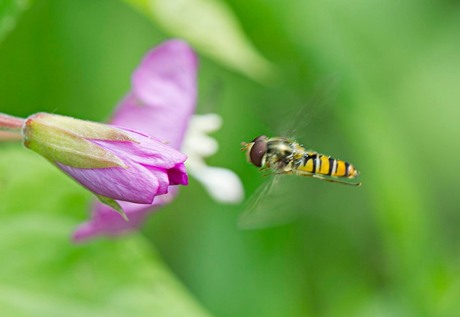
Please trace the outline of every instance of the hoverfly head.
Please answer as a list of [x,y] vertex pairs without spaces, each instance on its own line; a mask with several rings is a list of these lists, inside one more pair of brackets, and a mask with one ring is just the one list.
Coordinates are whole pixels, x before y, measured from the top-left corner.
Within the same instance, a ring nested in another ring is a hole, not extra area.
[[242,142],[242,150],[245,150],[248,162],[258,167],[261,167],[263,158],[267,151],[267,145],[268,137],[267,137],[263,135],[255,138],[252,142],[248,143]]

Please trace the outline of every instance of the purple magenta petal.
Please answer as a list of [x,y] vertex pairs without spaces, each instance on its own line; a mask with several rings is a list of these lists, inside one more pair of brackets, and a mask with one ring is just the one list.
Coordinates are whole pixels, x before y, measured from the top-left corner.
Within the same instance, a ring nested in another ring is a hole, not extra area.
[[80,225],[74,233],[73,240],[77,242],[92,238],[99,235],[116,235],[138,228],[144,220],[147,213],[152,207],[149,204],[148,207],[143,206],[143,207],[133,203],[123,202],[119,202],[128,217],[129,221],[127,222],[118,215],[109,207],[99,202],[94,202],[92,219],[89,221]]
[[148,169],[143,166],[138,164],[134,164],[125,168],[118,167],[112,168],[84,169],[72,167],[57,163],[57,166],[67,174],[94,193],[117,200],[122,200],[142,204],[151,204],[160,186],[159,181]]
[[173,185],[188,185],[188,176],[186,172],[185,165],[183,164],[179,164],[174,167],[174,168],[170,169],[167,171],[169,179],[170,184]]
[[193,51],[185,42],[178,40],[172,40],[164,43],[148,53],[134,73],[132,79],[133,89],[120,104],[111,121],[112,124],[137,130],[165,141],[172,147],[176,149],[180,148],[190,117],[194,111],[195,107],[197,90],[196,86],[197,58]]
[[90,141],[112,152],[119,157],[121,157],[129,161],[133,161],[141,164],[155,166],[159,166],[166,169],[173,168],[176,164],[184,162],[187,158],[186,155],[162,143],[149,138],[144,138],[138,143],[115,141],[92,140]]
[[167,195],[156,196],[153,205],[142,205],[120,201],[119,203],[129,218],[129,222],[127,222],[109,207],[99,202],[95,202],[92,211],[92,216],[91,220],[80,225],[74,233],[73,238],[74,242],[81,242],[102,235],[114,236],[125,233],[138,228],[144,221],[146,216],[155,209],[155,208],[171,201],[177,192],[177,187],[172,187]]
[[[148,53],[134,73],[132,79],[132,90],[120,103],[111,121],[112,124],[141,132],[166,142],[167,146],[162,151],[166,158],[154,157],[153,153],[151,159],[157,159],[163,162],[167,160],[173,163],[170,158],[169,147],[179,150],[182,144],[189,120],[195,109],[197,89],[196,84],[197,66],[198,62],[195,54],[188,44],[179,40],[172,40],[164,43]],[[108,207],[96,201],[91,220],[77,228],[74,237],[74,241],[80,241],[100,235],[115,235],[126,232],[139,227],[148,213],[152,211],[155,207],[168,202],[172,199],[177,191],[177,187],[171,187],[168,194],[155,197],[152,205],[142,205],[126,202],[119,202],[129,218],[129,222],[124,221],[118,214]],[[184,165],[177,162],[166,171],[170,185],[177,184],[187,184],[188,180]],[[139,155],[135,154],[140,163],[144,165],[145,150],[141,150]],[[145,169],[153,166],[145,164]]]
[[162,195],[168,193],[168,188],[170,184],[169,178],[169,174],[167,170],[151,166],[143,166],[153,175],[159,180],[159,186],[156,195]]

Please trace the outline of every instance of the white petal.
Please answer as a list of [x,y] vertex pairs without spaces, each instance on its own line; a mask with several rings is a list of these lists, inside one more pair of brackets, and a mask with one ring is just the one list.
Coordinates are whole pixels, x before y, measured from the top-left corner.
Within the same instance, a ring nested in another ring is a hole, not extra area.
[[201,182],[212,198],[219,202],[226,203],[238,203],[242,201],[244,197],[244,192],[242,184],[238,176],[233,172],[224,168],[206,166],[199,168],[189,168],[189,173]]
[[217,131],[222,125],[222,119],[218,114],[210,113],[209,114],[199,115],[194,115],[190,121],[184,142],[181,150],[191,158],[196,156],[203,157],[207,157],[216,153],[218,149],[218,144],[215,139],[207,135],[207,133]]
[[213,113],[209,113],[207,114],[193,115],[189,123],[189,128],[190,126],[192,131],[198,131],[208,133],[216,131],[220,129],[223,121],[220,115]]
[[228,203],[236,203],[241,202],[244,196],[244,192],[242,184],[238,176],[233,172],[224,168],[207,166],[204,158],[212,155],[216,153],[218,149],[218,142],[213,138],[206,134],[218,130],[222,124],[222,118],[216,114],[211,113],[203,115],[194,115],[189,125],[183,145],[182,150],[189,158],[186,162],[187,172],[200,182],[201,182],[212,198],[219,202]]
[[197,156],[202,157],[207,157],[212,155],[216,153],[218,149],[218,144],[216,140],[204,134],[191,134],[187,133],[185,139],[184,143],[182,147],[182,151],[190,157],[188,158]]

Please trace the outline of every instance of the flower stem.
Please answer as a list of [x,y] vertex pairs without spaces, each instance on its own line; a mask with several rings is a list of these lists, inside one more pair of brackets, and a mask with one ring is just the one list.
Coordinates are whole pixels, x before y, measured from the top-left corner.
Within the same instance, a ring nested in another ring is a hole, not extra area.
[[1,131],[0,132],[0,142],[7,141],[20,141],[22,140],[22,136],[20,134],[16,133]]
[[21,132],[22,127],[25,120],[21,118],[11,116],[1,113],[0,114],[0,131],[5,131],[17,134],[20,134]]

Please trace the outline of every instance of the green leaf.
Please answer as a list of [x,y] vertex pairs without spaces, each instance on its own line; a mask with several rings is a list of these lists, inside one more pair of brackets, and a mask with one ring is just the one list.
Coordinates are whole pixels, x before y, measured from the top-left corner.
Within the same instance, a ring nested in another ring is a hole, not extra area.
[[110,207],[121,215],[125,221],[129,221],[129,220],[126,214],[120,205],[116,200],[100,195],[96,195],[96,196],[99,200],[101,203],[105,204]]
[[187,40],[197,49],[224,64],[256,80],[264,82],[270,81],[274,75],[274,67],[258,51],[250,41],[242,29],[237,18],[226,4],[220,0],[124,0],[128,3],[146,15],[170,34]]
[[0,43],[9,31],[10,32],[15,26],[18,17],[22,12],[30,6],[31,1],[27,0],[1,0],[0,3]]
[[2,257],[0,264],[0,316],[88,316],[119,316],[194,316],[198,317],[209,316],[190,296],[165,267],[160,258],[142,236],[135,234],[116,239],[100,239],[81,245],[74,245],[69,238],[74,228],[87,217],[90,195],[61,173],[45,160],[13,144],[8,147],[0,146],[0,253]]

